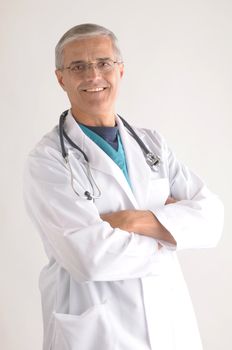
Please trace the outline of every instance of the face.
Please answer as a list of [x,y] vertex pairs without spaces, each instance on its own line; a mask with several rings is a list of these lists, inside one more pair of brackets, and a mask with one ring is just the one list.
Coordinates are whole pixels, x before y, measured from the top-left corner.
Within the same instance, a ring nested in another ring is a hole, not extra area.
[[[73,116],[79,121],[88,125],[103,125],[113,121],[115,112],[115,102],[117,95],[120,81],[123,75],[123,64],[114,64],[113,70],[104,72],[100,72],[94,65],[90,65],[86,71],[80,74],[67,69],[59,70],[56,71],[57,78],[61,86],[67,93],[71,104]],[[63,67],[69,67],[74,62],[81,61],[89,63],[96,62],[103,58],[110,58],[113,62],[117,60],[110,38],[105,36],[96,36],[94,37],[80,39],[69,43],[64,47],[63,54]]]

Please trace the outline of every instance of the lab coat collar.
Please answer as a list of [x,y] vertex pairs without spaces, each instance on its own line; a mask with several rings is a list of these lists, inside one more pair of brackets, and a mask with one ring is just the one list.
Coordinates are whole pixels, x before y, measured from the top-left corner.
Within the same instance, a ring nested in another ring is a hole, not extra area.
[[[118,126],[126,157],[128,172],[132,188],[131,189],[122,171],[109,156],[88,137],[83,132],[75,120],[70,111],[69,110],[65,123],[65,130],[70,138],[87,154],[91,168],[104,173],[114,178],[118,182],[119,186],[123,189],[135,208],[139,209],[144,207],[149,182],[150,170],[145,160],[142,150],[132,136],[127,131],[119,117],[116,117],[116,121]],[[71,148],[67,144],[66,147]]]

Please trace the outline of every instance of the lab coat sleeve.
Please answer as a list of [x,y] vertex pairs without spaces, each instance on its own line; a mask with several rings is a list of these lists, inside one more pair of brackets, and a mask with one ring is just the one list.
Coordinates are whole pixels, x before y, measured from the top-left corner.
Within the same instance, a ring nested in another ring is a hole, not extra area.
[[24,179],[24,197],[27,210],[29,214],[39,231],[49,258],[53,258],[72,275],[75,280],[80,282],[89,281],[105,281],[130,279],[141,277],[155,273],[158,250],[157,242],[152,238],[143,236],[118,229],[114,229],[106,222],[102,221],[95,205],[92,201],[79,198],[73,191],[70,184],[70,174],[67,170],[59,152],[49,148],[35,151],[31,153],[26,164]]
[[167,172],[169,177],[170,191],[170,195],[178,201],[176,203],[167,205],[154,210],[154,213],[163,226],[170,232],[177,242],[176,249],[203,248],[214,247],[218,242],[222,233],[224,212],[222,203],[216,195],[211,192],[205,185],[202,180],[185,166],[178,161],[172,151],[166,145],[163,140],[163,156],[167,165]]

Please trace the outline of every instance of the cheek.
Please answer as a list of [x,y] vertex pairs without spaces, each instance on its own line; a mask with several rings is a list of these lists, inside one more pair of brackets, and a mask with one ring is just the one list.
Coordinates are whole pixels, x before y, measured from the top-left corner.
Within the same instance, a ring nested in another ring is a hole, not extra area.
[[119,87],[119,85],[120,81],[119,81],[118,77],[114,77],[111,81],[110,84],[111,82],[112,91],[113,89],[114,94],[116,94]]
[[114,96],[117,96],[119,89],[120,81],[117,79],[115,79],[113,86],[113,92]]
[[78,84],[74,82],[70,82],[69,80],[69,84],[68,82],[66,86],[66,91],[69,96],[78,96],[79,93]]
[[71,93],[76,92],[78,91],[78,87],[80,83],[75,79],[73,79],[70,77],[66,77],[63,79],[64,87],[65,91]]

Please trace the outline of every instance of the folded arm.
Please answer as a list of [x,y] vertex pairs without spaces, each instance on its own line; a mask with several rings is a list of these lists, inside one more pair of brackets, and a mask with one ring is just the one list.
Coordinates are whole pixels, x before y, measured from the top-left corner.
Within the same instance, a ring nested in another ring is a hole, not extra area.
[[[165,241],[176,246],[176,242],[174,238],[170,233],[159,221],[154,214],[154,213],[148,210],[123,210],[113,213],[109,213],[101,215],[102,220],[108,222],[112,228],[119,228],[128,232],[132,232],[154,238],[158,240]],[[173,198],[169,197],[165,204],[175,203],[177,201]]]
[[70,186],[69,174],[62,161],[59,161],[60,154],[58,153],[57,158],[44,156],[45,152],[32,154],[29,158],[25,168],[24,181],[24,197],[27,210],[38,229],[42,238],[49,258],[55,258],[58,264],[68,271],[77,282],[93,281],[109,281],[138,278],[155,273],[158,248],[158,242],[153,238],[132,233],[119,228],[111,227],[108,222],[104,221],[100,218],[98,210],[93,201],[89,201],[77,197]]

